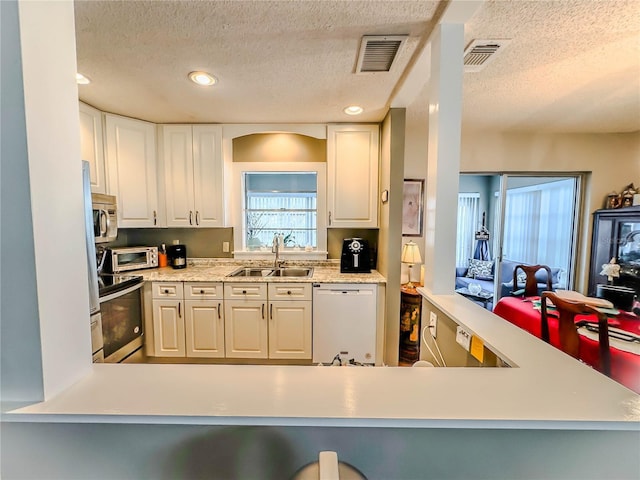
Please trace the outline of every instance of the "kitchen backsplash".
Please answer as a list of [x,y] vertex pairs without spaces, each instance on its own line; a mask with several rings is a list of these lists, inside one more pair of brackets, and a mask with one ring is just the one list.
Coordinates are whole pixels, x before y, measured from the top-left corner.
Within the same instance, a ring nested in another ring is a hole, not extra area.
[[[233,228],[141,228],[137,229],[131,228],[119,228],[118,233],[118,239],[109,246],[159,246],[164,243],[168,247],[175,239],[187,246],[187,256],[193,258],[232,258],[232,252],[226,253],[222,251],[223,242],[228,242],[233,248]],[[330,228],[328,232],[327,240],[328,244],[328,259],[339,259],[342,251],[342,242],[344,238],[360,237],[367,240],[372,251],[372,256],[376,256],[378,244],[378,229],[338,229]]]
[[187,256],[198,258],[232,258],[232,253],[222,252],[223,242],[228,242],[231,247],[233,246],[233,228],[142,228],[136,229],[130,228],[126,229],[120,228],[118,232],[118,239],[111,245],[118,246],[139,246],[143,245],[154,246],[159,246],[164,243],[167,247],[172,244],[174,239],[187,246]]

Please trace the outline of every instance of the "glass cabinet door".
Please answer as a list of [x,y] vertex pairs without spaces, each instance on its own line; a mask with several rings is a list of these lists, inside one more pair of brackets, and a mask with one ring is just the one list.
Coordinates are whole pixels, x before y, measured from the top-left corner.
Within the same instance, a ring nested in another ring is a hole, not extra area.
[[619,264],[632,264],[640,266],[640,222],[626,221],[621,221],[618,225],[618,250],[617,255]]

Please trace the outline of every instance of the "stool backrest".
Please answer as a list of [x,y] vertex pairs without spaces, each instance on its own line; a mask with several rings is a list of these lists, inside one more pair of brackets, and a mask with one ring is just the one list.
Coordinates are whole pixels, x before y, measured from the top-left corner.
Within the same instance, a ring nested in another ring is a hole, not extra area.
[[536,276],[535,276],[539,269],[543,269],[547,272],[546,286],[546,290],[551,291],[552,289],[552,275],[550,267],[546,265],[524,265],[520,264],[515,266],[513,273],[513,295],[520,295],[520,292],[518,282],[518,271],[521,270],[525,273],[526,277],[525,285],[523,295],[525,297],[538,295],[538,282]]
[[561,350],[575,358],[579,358],[579,349],[580,339],[575,321],[575,316],[579,314],[585,314],[596,315],[598,322],[598,327],[600,362],[601,372],[610,375],[610,355],[607,316],[594,307],[581,302],[565,300],[559,297],[554,293],[550,291],[543,291],[541,297],[541,328],[543,340],[549,343],[548,309],[547,298],[556,307],[559,321],[558,327],[560,346]]

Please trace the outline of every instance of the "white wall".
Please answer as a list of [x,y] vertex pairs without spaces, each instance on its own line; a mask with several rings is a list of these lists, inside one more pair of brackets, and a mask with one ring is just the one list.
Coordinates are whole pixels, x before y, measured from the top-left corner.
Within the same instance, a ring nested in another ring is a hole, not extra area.
[[[406,113],[405,138],[405,153],[404,178],[409,179],[427,179],[428,128],[428,113],[426,108],[422,108],[422,104],[427,94],[426,88],[420,95],[421,101],[407,108]],[[402,237],[402,243],[404,244],[411,240],[418,244],[422,258],[425,258],[424,246],[425,214],[426,208],[423,211],[423,234],[418,237]],[[421,265],[417,265],[411,268],[411,281],[415,282],[420,281],[420,269]],[[402,265],[401,279],[404,284],[409,280],[409,269],[407,265]]]

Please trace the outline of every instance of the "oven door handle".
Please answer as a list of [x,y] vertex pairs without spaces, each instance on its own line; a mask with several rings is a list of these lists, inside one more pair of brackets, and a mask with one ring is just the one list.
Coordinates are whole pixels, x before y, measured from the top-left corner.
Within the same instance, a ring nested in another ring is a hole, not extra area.
[[144,282],[140,282],[140,283],[127,288],[127,289],[115,292],[104,297],[100,297],[100,303],[106,302],[132,292],[142,287]]

